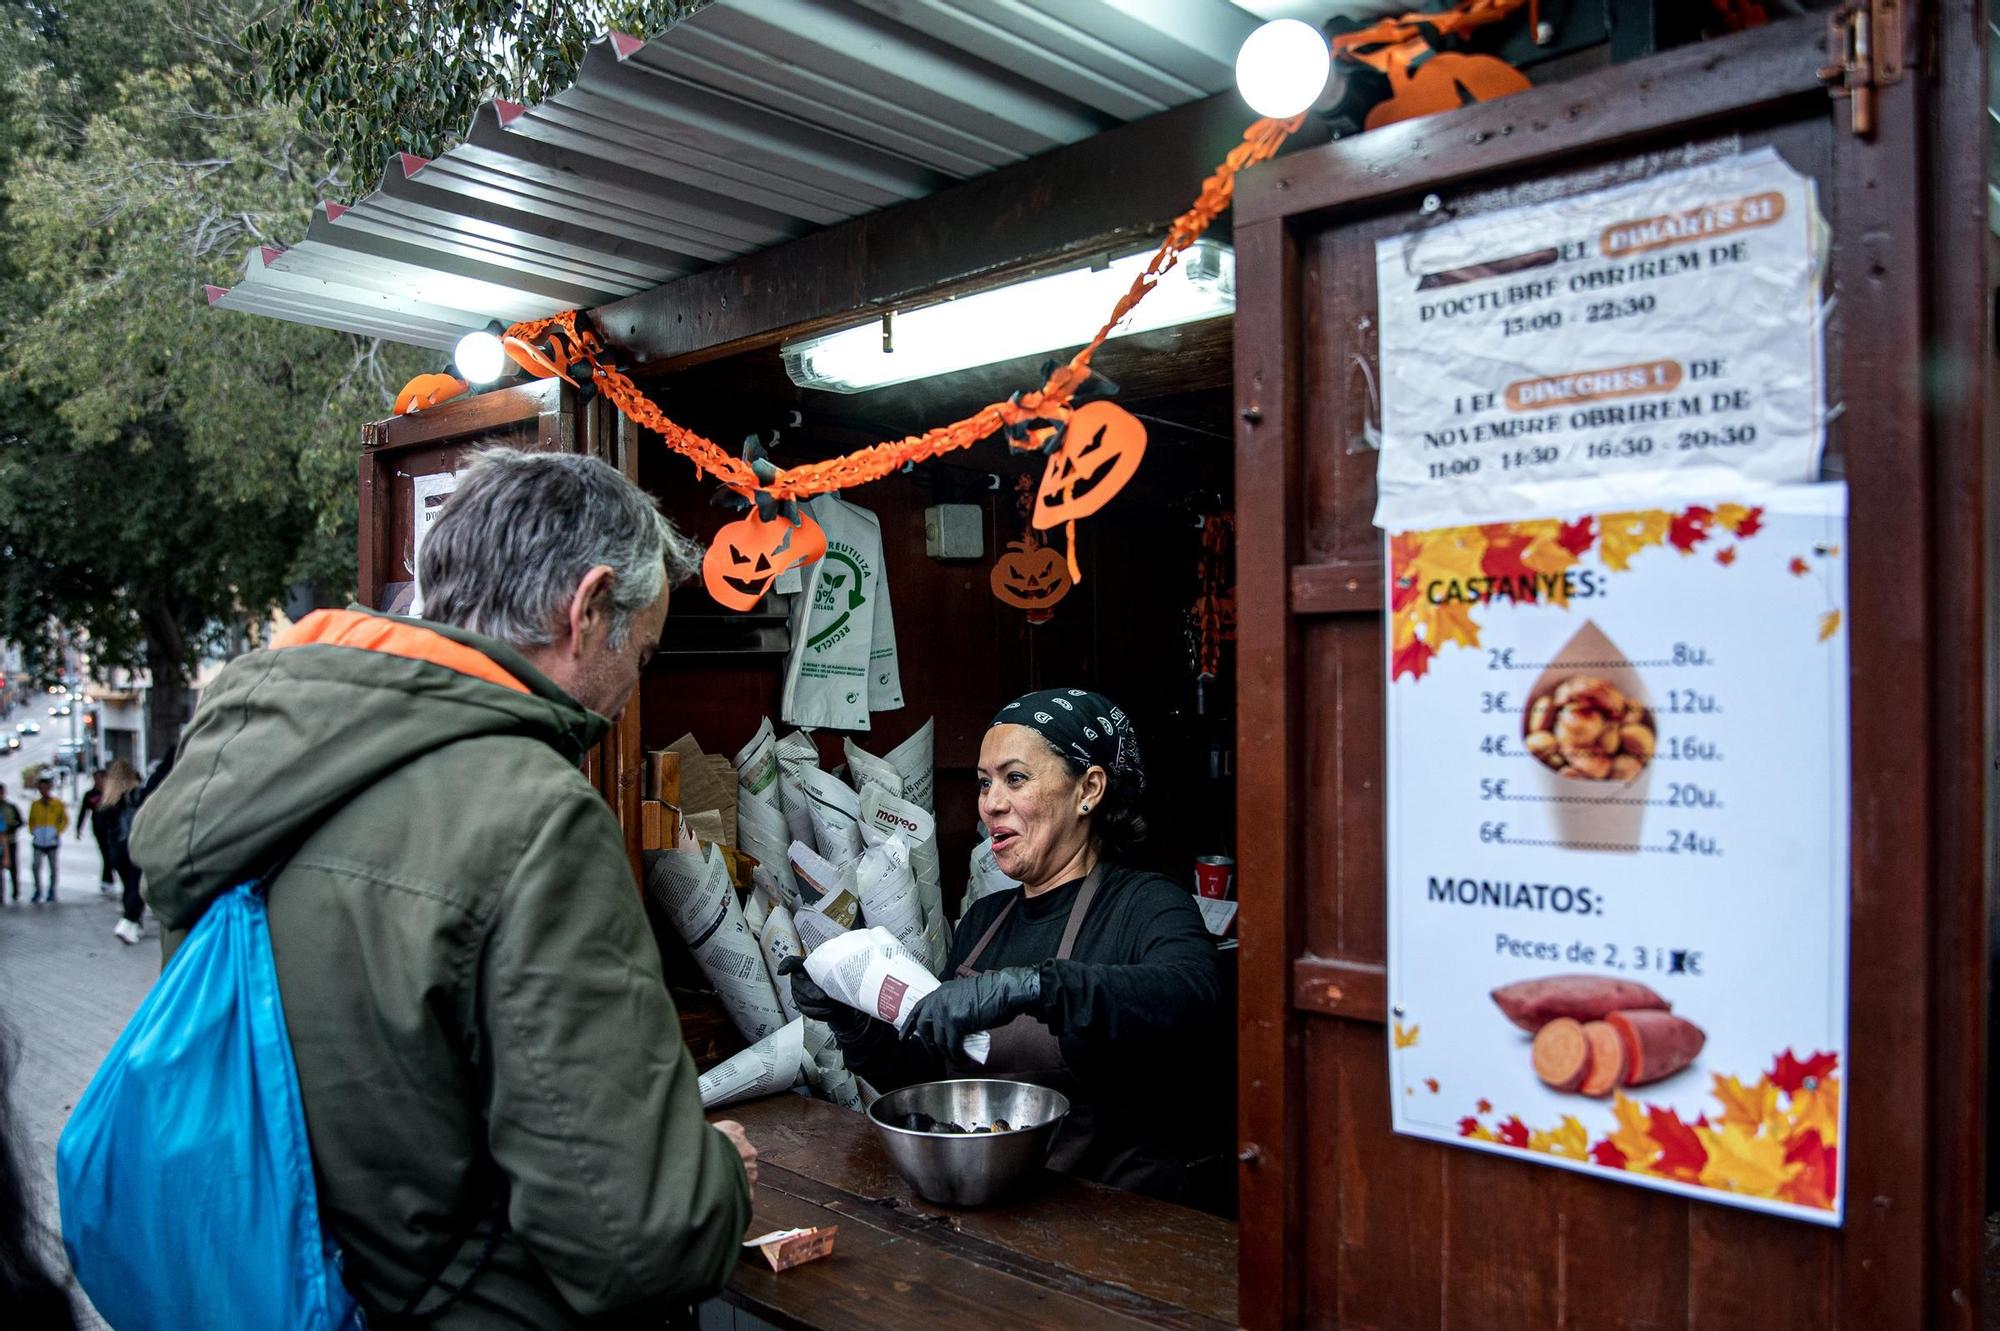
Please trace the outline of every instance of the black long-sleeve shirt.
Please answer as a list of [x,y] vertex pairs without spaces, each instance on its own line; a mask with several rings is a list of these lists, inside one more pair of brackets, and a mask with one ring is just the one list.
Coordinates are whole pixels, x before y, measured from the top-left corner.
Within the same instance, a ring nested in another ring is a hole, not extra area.
[[[1163,876],[1108,865],[1069,959],[1054,959],[1081,880],[1028,899],[1015,889],[976,901],[959,923],[943,979],[950,980],[1010,899],[1018,902],[975,965],[981,971],[1017,966],[1039,966],[1042,998],[1034,1016],[1057,1037],[1064,1062],[1095,1110],[1100,1143],[1078,1172],[1094,1178],[1091,1161],[1109,1161],[1135,1148],[1143,1159],[1186,1162],[1227,1153],[1230,1131],[1227,1102],[1214,1091],[1232,1084],[1232,1034],[1223,1018],[1222,976],[1215,945],[1189,892]],[[872,1021],[864,1034],[843,1046],[849,1066],[881,1091],[945,1076],[979,1075],[975,1065],[957,1062],[948,1067],[880,1021]],[[1198,1202],[1184,1181],[1143,1189]]]

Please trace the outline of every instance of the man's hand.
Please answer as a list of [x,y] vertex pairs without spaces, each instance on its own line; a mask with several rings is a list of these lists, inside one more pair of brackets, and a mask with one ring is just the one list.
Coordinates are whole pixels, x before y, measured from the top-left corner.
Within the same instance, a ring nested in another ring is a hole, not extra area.
[[750,1187],[754,1190],[758,1180],[758,1152],[747,1136],[741,1124],[733,1120],[719,1120],[712,1125],[726,1137],[735,1148],[744,1166]]
[[920,1001],[913,1014],[906,1034],[936,1057],[949,1059],[960,1054],[964,1036],[993,1029],[1038,1007],[1040,999],[1040,967],[1013,967],[944,982],[938,989]]

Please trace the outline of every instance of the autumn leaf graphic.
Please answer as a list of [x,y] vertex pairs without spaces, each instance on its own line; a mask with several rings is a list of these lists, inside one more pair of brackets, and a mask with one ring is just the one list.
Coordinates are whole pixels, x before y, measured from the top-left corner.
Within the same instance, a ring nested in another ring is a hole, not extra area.
[[1829,1076],[1818,1081],[1816,1088],[1794,1091],[1790,1097],[1788,1126],[1790,1134],[1814,1133],[1830,1146],[1838,1141],[1840,1079]]
[[1826,1146],[1816,1132],[1808,1132],[1792,1142],[1783,1155],[1786,1163],[1797,1166],[1797,1172],[1790,1177],[1779,1191],[1780,1199],[1822,1209],[1832,1208],[1837,1175],[1837,1148]]
[[1485,1098],[1481,1098],[1476,1103],[1476,1112],[1483,1115],[1491,1112],[1492,1108],[1491,1102]]
[[1591,1158],[1595,1163],[1613,1169],[1621,1170],[1627,1168],[1626,1155],[1607,1137],[1592,1145],[1590,1153]]
[[1399,1021],[1393,1021],[1392,1026],[1393,1047],[1398,1050],[1410,1048],[1417,1045],[1420,1027],[1414,1024],[1406,1027]]
[[1713,1073],[1714,1095],[1723,1107],[1722,1121],[1726,1124],[1738,1124],[1755,1133],[1775,1111],[1777,1100],[1777,1088],[1766,1079],[1747,1089],[1736,1077]]
[[1628,571],[1631,557],[1640,550],[1661,544],[1674,520],[1670,514],[1659,509],[1602,515],[1600,519],[1599,553],[1605,567],[1615,571]]
[[1530,1150],[1576,1160],[1586,1159],[1588,1155],[1588,1134],[1581,1121],[1571,1115],[1563,1115],[1557,1129],[1547,1132],[1531,1132],[1528,1144]]
[[1787,565],[1789,571],[1795,576],[1803,577],[1810,571],[1809,566],[1802,557],[1794,556]]
[[1821,618],[1818,633],[1818,641],[1824,642],[1831,638],[1838,630],[1841,620],[1841,612],[1836,608],[1825,613]]
[[1435,653],[1428,643],[1419,638],[1413,638],[1408,642],[1397,647],[1392,658],[1392,682],[1407,674],[1419,680],[1427,673],[1430,661]]
[[1392,680],[1407,674],[1419,679],[1426,673],[1430,659],[1447,644],[1475,647],[1479,645],[1479,630],[1467,601],[1444,599],[1454,583],[1465,597],[1467,584],[1485,576],[1480,568],[1485,544],[1479,527],[1465,527],[1399,535],[1391,540],[1392,576]]
[[1768,1076],[1775,1086],[1789,1095],[1805,1087],[1808,1078],[1816,1082],[1831,1075],[1837,1069],[1838,1057],[1834,1053],[1821,1051],[1804,1060],[1797,1059],[1791,1049],[1787,1048],[1776,1059]]
[[1754,536],[1761,528],[1761,522],[1764,511],[1762,507],[1749,507],[1733,503],[1723,503],[1714,510],[1713,517],[1715,524],[1744,539]]
[[1648,1125],[1651,1136],[1661,1147],[1659,1158],[1652,1163],[1651,1169],[1662,1176],[1688,1182],[1698,1182],[1707,1157],[1703,1144],[1695,1129],[1682,1121],[1674,1109],[1648,1106]]
[[1613,1111],[1619,1126],[1606,1140],[1633,1167],[1643,1167],[1650,1164],[1659,1151],[1658,1143],[1652,1138],[1643,1108],[1620,1091],[1614,1094]]
[[1724,1124],[1720,1130],[1695,1129],[1695,1133],[1706,1153],[1706,1159],[1700,1170],[1699,1181],[1706,1186],[1761,1197],[1775,1196],[1799,1171],[1802,1165],[1786,1162],[1786,1145],[1779,1139],[1757,1135],[1755,1128],[1732,1122]]
[[1428,1090],[1433,1094],[1439,1093],[1440,1087],[1439,1081],[1435,1078],[1425,1078],[1424,1083]]
[[1733,565],[1737,557],[1737,550],[1735,546],[1729,546],[1716,551],[1715,559],[1718,564],[1727,567]]
[[1688,508],[1670,521],[1667,541],[1684,554],[1692,553],[1694,547],[1708,538],[1710,521],[1714,518],[1713,510],[1697,505]]
[[1594,519],[1589,516],[1585,516],[1572,523],[1562,524],[1555,538],[1556,542],[1574,556],[1580,556],[1587,552],[1595,541]]
[[[1802,1061],[1789,1048],[1778,1056],[1771,1070],[1750,1085],[1735,1076],[1712,1074],[1712,1092],[1718,1108],[1685,1121],[1677,1108],[1638,1104],[1620,1091],[1614,1093],[1611,1108],[1615,1129],[1591,1143],[1582,1120],[1565,1114],[1551,1130],[1535,1129],[1515,1115],[1491,1130],[1469,1115],[1460,1121],[1460,1135],[1495,1141],[1567,1159],[1586,1160],[1609,1170],[1644,1171],[1674,1181],[1823,1210],[1832,1208],[1838,1187],[1839,1082],[1836,1055],[1821,1051]],[[1479,1112],[1488,1113],[1491,1105],[1482,1099]]]

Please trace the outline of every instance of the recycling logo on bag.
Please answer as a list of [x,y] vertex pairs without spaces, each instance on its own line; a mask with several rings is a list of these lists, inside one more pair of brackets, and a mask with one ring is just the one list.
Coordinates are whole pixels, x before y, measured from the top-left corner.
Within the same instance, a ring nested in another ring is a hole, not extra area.
[[807,647],[814,651],[823,651],[845,638],[852,630],[853,615],[867,604],[866,585],[872,572],[858,550],[844,542],[829,542],[823,568],[814,584],[813,607],[815,612],[837,612],[836,617],[823,629],[808,640]]

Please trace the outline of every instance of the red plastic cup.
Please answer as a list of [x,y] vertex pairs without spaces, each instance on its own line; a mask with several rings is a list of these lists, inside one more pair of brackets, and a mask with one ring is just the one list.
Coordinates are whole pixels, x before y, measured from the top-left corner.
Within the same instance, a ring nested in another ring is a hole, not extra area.
[[1227,856],[1201,856],[1196,859],[1195,870],[1198,895],[1206,898],[1219,899],[1231,899],[1233,895],[1235,868],[1234,858]]

